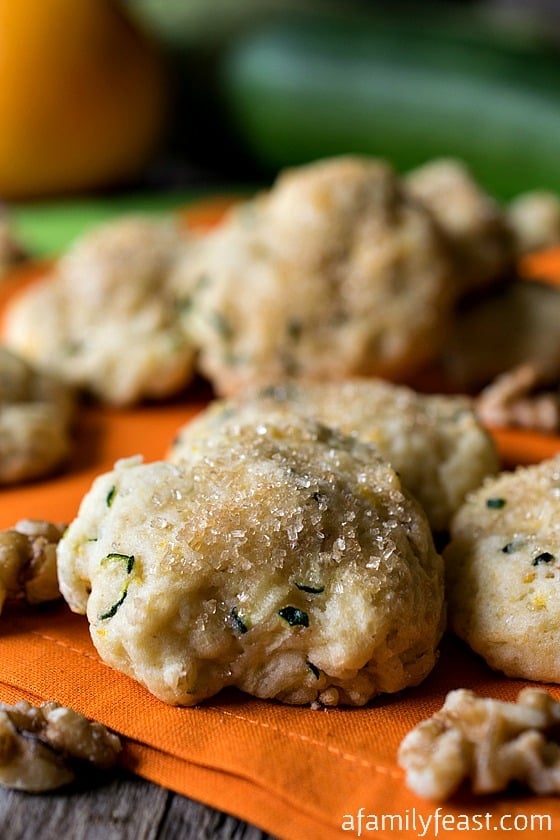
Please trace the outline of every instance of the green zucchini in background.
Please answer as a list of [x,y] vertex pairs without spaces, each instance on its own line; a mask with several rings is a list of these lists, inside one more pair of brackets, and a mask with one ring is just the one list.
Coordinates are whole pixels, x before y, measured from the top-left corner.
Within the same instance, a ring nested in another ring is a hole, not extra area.
[[432,158],[451,155],[464,159],[487,188],[503,200],[527,189],[546,188],[560,192],[560,55],[553,47],[522,39],[462,36],[460,30],[445,32],[416,24],[336,17],[310,18],[300,16],[254,27],[229,43],[217,60],[215,85],[224,123],[248,156],[269,172],[329,155],[359,153],[387,157],[402,171]]

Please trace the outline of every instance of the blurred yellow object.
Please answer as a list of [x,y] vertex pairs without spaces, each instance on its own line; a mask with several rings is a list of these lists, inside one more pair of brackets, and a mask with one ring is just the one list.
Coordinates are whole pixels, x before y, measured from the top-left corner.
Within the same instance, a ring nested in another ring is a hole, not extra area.
[[152,45],[113,0],[0,0],[0,198],[17,199],[80,191],[122,182],[136,175],[147,162],[154,150],[163,128],[166,96],[166,82],[162,64]]

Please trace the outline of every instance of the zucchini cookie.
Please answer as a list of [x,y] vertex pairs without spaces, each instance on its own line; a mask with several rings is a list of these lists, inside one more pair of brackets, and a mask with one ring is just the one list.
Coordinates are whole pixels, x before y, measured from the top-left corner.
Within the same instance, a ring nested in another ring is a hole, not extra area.
[[485,287],[512,270],[517,252],[516,242],[507,212],[478,184],[466,166],[460,161],[452,159],[436,159],[408,173],[405,179],[406,188],[431,211],[448,239],[455,263],[460,294]]
[[97,227],[78,240],[61,259],[49,275],[20,294],[7,307],[4,332],[6,344],[32,362],[46,367],[68,382],[92,393],[105,402],[122,405],[134,403],[144,398],[157,398],[176,392],[189,381],[193,373],[194,351],[179,324],[175,302],[167,283],[169,271],[184,241],[180,230],[171,220],[138,216],[126,216]]
[[66,458],[71,448],[71,436],[70,427],[74,409],[74,397],[69,387],[54,377],[35,369],[21,358],[0,345],[0,484],[11,484],[41,477],[52,473]]
[[159,462],[143,465],[137,458],[119,462],[113,472],[99,476],[58,546],[58,573],[62,593],[72,609],[88,615],[92,640],[104,661],[140,681],[155,695],[171,704],[192,705],[231,685],[251,694],[292,704],[361,705],[379,693],[395,692],[422,681],[434,665],[443,622],[443,563],[435,550],[425,514],[402,487],[396,472],[378,457],[372,447],[313,422],[298,421],[298,425],[278,422],[245,427],[207,442],[204,457],[179,464]]
[[536,190],[520,194],[508,204],[507,213],[510,226],[514,234],[517,252],[522,255],[537,250],[556,246],[560,244],[560,196],[554,193],[543,190]]
[[347,375],[366,374],[403,378],[436,354],[449,319],[452,294],[451,269],[446,247],[431,214],[405,191],[388,163],[344,156],[283,172],[269,192],[232,210],[221,227],[201,238],[185,255],[173,275],[177,295],[181,300],[186,332],[199,345],[199,367],[221,395],[230,394],[251,383],[278,380],[290,375],[308,379],[337,379]]
[[227,400],[216,401],[179,431],[168,456],[172,462],[193,458],[193,448],[204,452],[203,440],[241,425],[268,421],[271,416],[308,417],[374,444],[380,453],[400,475],[404,484],[422,504],[434,531],[445,531],[453,514],[463,502],[468,492],[479,486],[485,477],[498,471],[499,463],[495,445],[475,415],[472,402],[466,397],[420,394],[405,386],[395,385],[379,379],[355,378],[337,382],[315,383],[287,382],[261,388],[255,387]]
[[450,627],[494,668],[509,676],[560,683],[560,602],[558,598],[560,575],[560,455],[550,460],[487,480],[479,490],[472,494],[453,520],[451,532],[452,539],[445,552]]

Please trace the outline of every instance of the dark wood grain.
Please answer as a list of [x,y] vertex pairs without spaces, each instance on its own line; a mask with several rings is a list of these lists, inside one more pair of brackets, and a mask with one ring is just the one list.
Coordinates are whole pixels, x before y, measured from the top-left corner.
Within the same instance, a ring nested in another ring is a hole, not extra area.
[[146,781],[123,773],[117,776],[107,784],[97,785],[90,789],[34,795],[13,791],[0,787],[0,839],[5,840],[275,840],[271,836],[228,815],[173,793]]

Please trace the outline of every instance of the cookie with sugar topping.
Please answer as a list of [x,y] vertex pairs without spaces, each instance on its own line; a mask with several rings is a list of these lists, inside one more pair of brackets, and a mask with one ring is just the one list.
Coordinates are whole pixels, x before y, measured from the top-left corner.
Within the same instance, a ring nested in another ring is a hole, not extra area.
[[0,346],[0,485],[14,484],[49,475],[61,465],[72,449],[71,426],[75,405],[74,396],[70,388],[55,377],[35,368],[17,355]]
[[192,705],[230,685],[256,696],[293,704],[362,705],[378,694],[400,691],[423,680],[435,663],[444,612],[442,559],[434,549],[429,525],[417,502],[403,489],[396,473],[367,445],[314,422],[278,423],[243,428],[205,443],[204,456],[184,463],[125,461],[97,479],[58,547],[58,570],[61,590],[74,612],[87,612],[93,641],[103,660],[143,683],[151,692],[168,703]]
[[309,417],[374,444],[399,474],[406,486],[422,504],[434,531],[444,531],[468,492],[476,488],[486,476],[498,472],[499,463],[495,445],[475,415],[472,400],[462,396],[420,394],[407,387],[372,378],[350,378],[339,382],[307,383],[291,381],[269,386],[246,389],[236,397],[212,403],[192,421],[179,430],[168,456],[173,462],[191,456],[193,446],[218,432],[226,434],[232,425],[264,421],[272,414],[286,417]]
[[508,221],[514,233],[517,252],[522,255],[537,250],[558,246],[560,242],[560,197],[555,193],[545,190],[534,190],[517,195],[509,204],[507,208]]
[[178,296],[193,304],[183,307],[185,329],[200,348],[199,366],[220,395],[234,393],[249,384],[292,376],[320,380],[362,374],[404,378],[435,356],[449,322],[453,283],[446,245],[429,212],[409,196],[388,164],[369,158],[339,157],[284,171],[270,191],[235,209],[218,229],[203,237],[178,265],[173,280]]
[[558,597],[560,578],[560,455],[536,465],[521,467],[488,480],[462,506],[452,524],[450,545],[444,550],[450,627],[494,668],[510,676],[560,683],[560,603]]
[[513,269],[516,253],[514,239],[507,213],[492,196],[487,193],[463,161],[451,158],[437,158],[409,172],[404,180],[406,188],[431,211],[447,238],[456,267],[455,277],[460,295],[487,287]]
[[160,398],[181,390],[191,380],[194,369],[194,349],[180,326],[176,299],[166,283],[171,267],[184,244],[185,236],[173,219],[138,215],[126,215],[92,228],[76,240],[45,277],[28,287],[7,303],[3,336],[9,346],[33,363],[41,364],[71,384],[93,394],[104,402],[120,405],[136,403],[145,398]]

